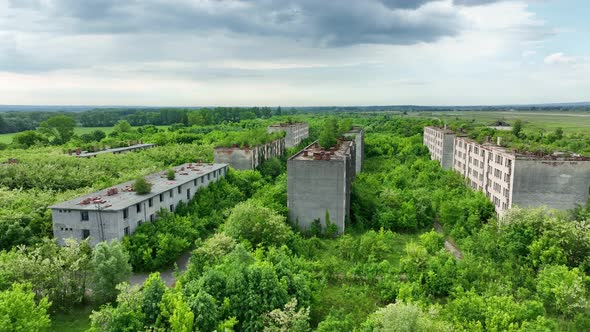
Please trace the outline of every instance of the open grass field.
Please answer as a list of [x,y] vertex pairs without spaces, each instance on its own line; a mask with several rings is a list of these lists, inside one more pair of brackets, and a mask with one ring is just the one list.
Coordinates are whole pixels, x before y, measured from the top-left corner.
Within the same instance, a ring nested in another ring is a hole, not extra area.
[[549,131],[553,131],[560,126],[566,133],[581,132],[590,132],[590,112],[584,112],[538,111],[534,112],[530,111],[453,111],[451,112],[423,112],[417,113],[417,116],[424,116],[437,118],[448,122],[456,120],[474,120],[479,123],[490,124],[498,120],[501,120],[512,124],[515,120],[520,119],[526,128],[534,128]]

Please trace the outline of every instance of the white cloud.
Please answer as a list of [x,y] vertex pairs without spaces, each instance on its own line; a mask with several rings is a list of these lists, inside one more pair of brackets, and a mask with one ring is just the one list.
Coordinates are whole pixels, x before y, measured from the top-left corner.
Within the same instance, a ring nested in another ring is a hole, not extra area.
[[566,56],[564,53],[560,52],[557,53],[551,54],[544,58],[544,63],[550,65],[570,64],[574,64],[577,60],[573,57]]

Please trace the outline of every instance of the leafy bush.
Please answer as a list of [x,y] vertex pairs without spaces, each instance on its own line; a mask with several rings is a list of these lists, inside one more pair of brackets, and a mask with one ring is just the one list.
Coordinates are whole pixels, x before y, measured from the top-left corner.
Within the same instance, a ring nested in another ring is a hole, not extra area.
[[145,178],[141,177],[136,179],[133,185],[133,188],[137,195],[145,195],[151,192],[152,184],[148,182]]

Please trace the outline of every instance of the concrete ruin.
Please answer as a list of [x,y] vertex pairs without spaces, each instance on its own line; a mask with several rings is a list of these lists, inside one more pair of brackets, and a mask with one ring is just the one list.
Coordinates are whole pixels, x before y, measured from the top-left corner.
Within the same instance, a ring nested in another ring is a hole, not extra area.
[[191,200],[199,189],[219,180],[227,174],[228,164],[208,164],[188,163],[174,168],[175,174],[175,180],[168,180],[166,172],[160,172],[146,176],[146,180],[153,185],[150,193],[145,195],[138,195],[132,190],[133,181],[125,183],[51,206],[53,223],[53,232],[58,244],[65,245],[65,240],[71,238],[78,240],[89,238],[89,242],[93,246],[100,242],[122,238],[133,233],[138,226],[145,222],[153,222],[157,217],[157,212],[162,209],[173,211],[180,202],[187,202]]
[[[497,214],[502,217],[512,206],[527,207],[546,206],[553,209],[566,210],[571,209],[578,205],[585,205],[588,201],[590,186],[590,158],[572,154],[557,153],[536,155],[519,153],[496,144],[489,142],[481,144],[467,137],[457,136],[451,130],[431,127],[424,127],[424,142],[429,148],[432,158],[440,161],[442,165],[446,165],[451,160],[453,164],[452,168],[464,177],[468,185],[474,189],[483,192],[494,205]],[[448,141],[453,136],[453,143],[451,146]],[[452,158],[448,157],[451,152]]]
[[327,151],[320,148],[316,141],[290,158],[287,162],[288,190],[288,204],[290,221],[303,230],[309,230],[315,220],[319,220],[322,228],[326,230],[326,217],[329,213],[330,222],[336,225],[340,234],[345,232],[345,220],[349,217],[351,184],[355,175],[356,143],[351,140],[340,140],[338,146]]
[[228,148],[221,147],[214,149],[214,159],[215,163],[229,164],[233,169],[242,170],[255,169],[264,161],[275,157],[279,157],[283,155],[285,150],[285,138],[281,138],[265,144],[254,146],[256,147],[245,147],[241,148],[236,146]]
[[289,148],[294,147],[298,145],[305,139],[309,137],[309,124],[302,122],[296,123],[285,123],[275,124],[268,126],[267,131],[269,133],[283,131],[286,133],[285,138],[285,147]]
[[357,174],[361,172],[364,161],[364,142],[365,132],[362,128],[358,127],[353,127],[350,131],[344,134],[345,137],[354,138],[355,146],[355,171]]

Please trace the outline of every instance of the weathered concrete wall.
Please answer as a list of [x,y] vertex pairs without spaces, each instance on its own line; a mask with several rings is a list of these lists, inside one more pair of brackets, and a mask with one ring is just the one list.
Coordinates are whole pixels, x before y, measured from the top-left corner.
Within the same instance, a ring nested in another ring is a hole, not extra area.
[[[207,187],[210,183],[215,182],[227,174],[227,167],[217,172],[205,174],[196,180],[181,184],[160,194],[156,193],[145,195],[145,200],[139,203],[141,211],[137,212],[137,204],[132,205],[127,208],[127,218],[124,218],[123,210],[108,211],[88,210],[88,221],[81,221],[81,210],[52,208],[53,233],[59,245],[65,245],[65,238],[71,238],[78,240],[83,240],[83,230],[88,230],[90,234],[90,243],[93,247],[100,242],[121,239],[125,236],[125,228],[129,226],[129,234],[132,234],[139,225],[144,222],[149,222],[156,219],[156,213],[161,209],[174,210],[179,202],[189,202],[200,188]],[[149,204],[150,198],[152,203],[150,208]]]
[[214,151],[214,157],[215,163],[222,163],[229,164],[233,169],[242,170],[254,169],[260,165],[265,160],[280,156],[284,153],[285,147],[285,139],[284,138],[250,148],[216,148]]
[[355,173],[357,174],[361,172],[364,159],[364,142],[365,134],[364,129],[356,128],[345,134],[345,137],[350,137],[354,136],[355,146],[355,156],[354,160],[355,164]]
[[295,123],[291,124],[277,125],[272,125],[267,128],[267,132],[269,133],[281,131],[285,131],[285,146],[288,148],[294,147],[298,145],[305,139],[309,137],[309,125],[306,123]]
[[589,195],[590,181],[590,161],[578,161],[524,160],[515,160],[513,179],[513,183],[512,206],[516,205],[522,207],[532,207],[541,205],[545,205],[549,207],[564,210],[574,208],[576,204],[586,204]]
[[287,163],[288,189],[288,203],[290,221],[302,229],[309,229],[315,219],[319,219],[324,230],[326,226],[326,210],[329,214],[331,222],[337,225],[339,233],[343,233],[345,229],[345,223],[350,210],[350,202],[351,184],[354,176],[355,162],[354,164],[355,146],[352,142],[346,144],[350,144],[348,155],[342,159],[322,160],[298,160],[292,157]]
[[444,135],[443,144],[441,164],[442,169],[452,169],[454,164],[454,147],[455,135],[451,135],[447,134],[448,135]]

